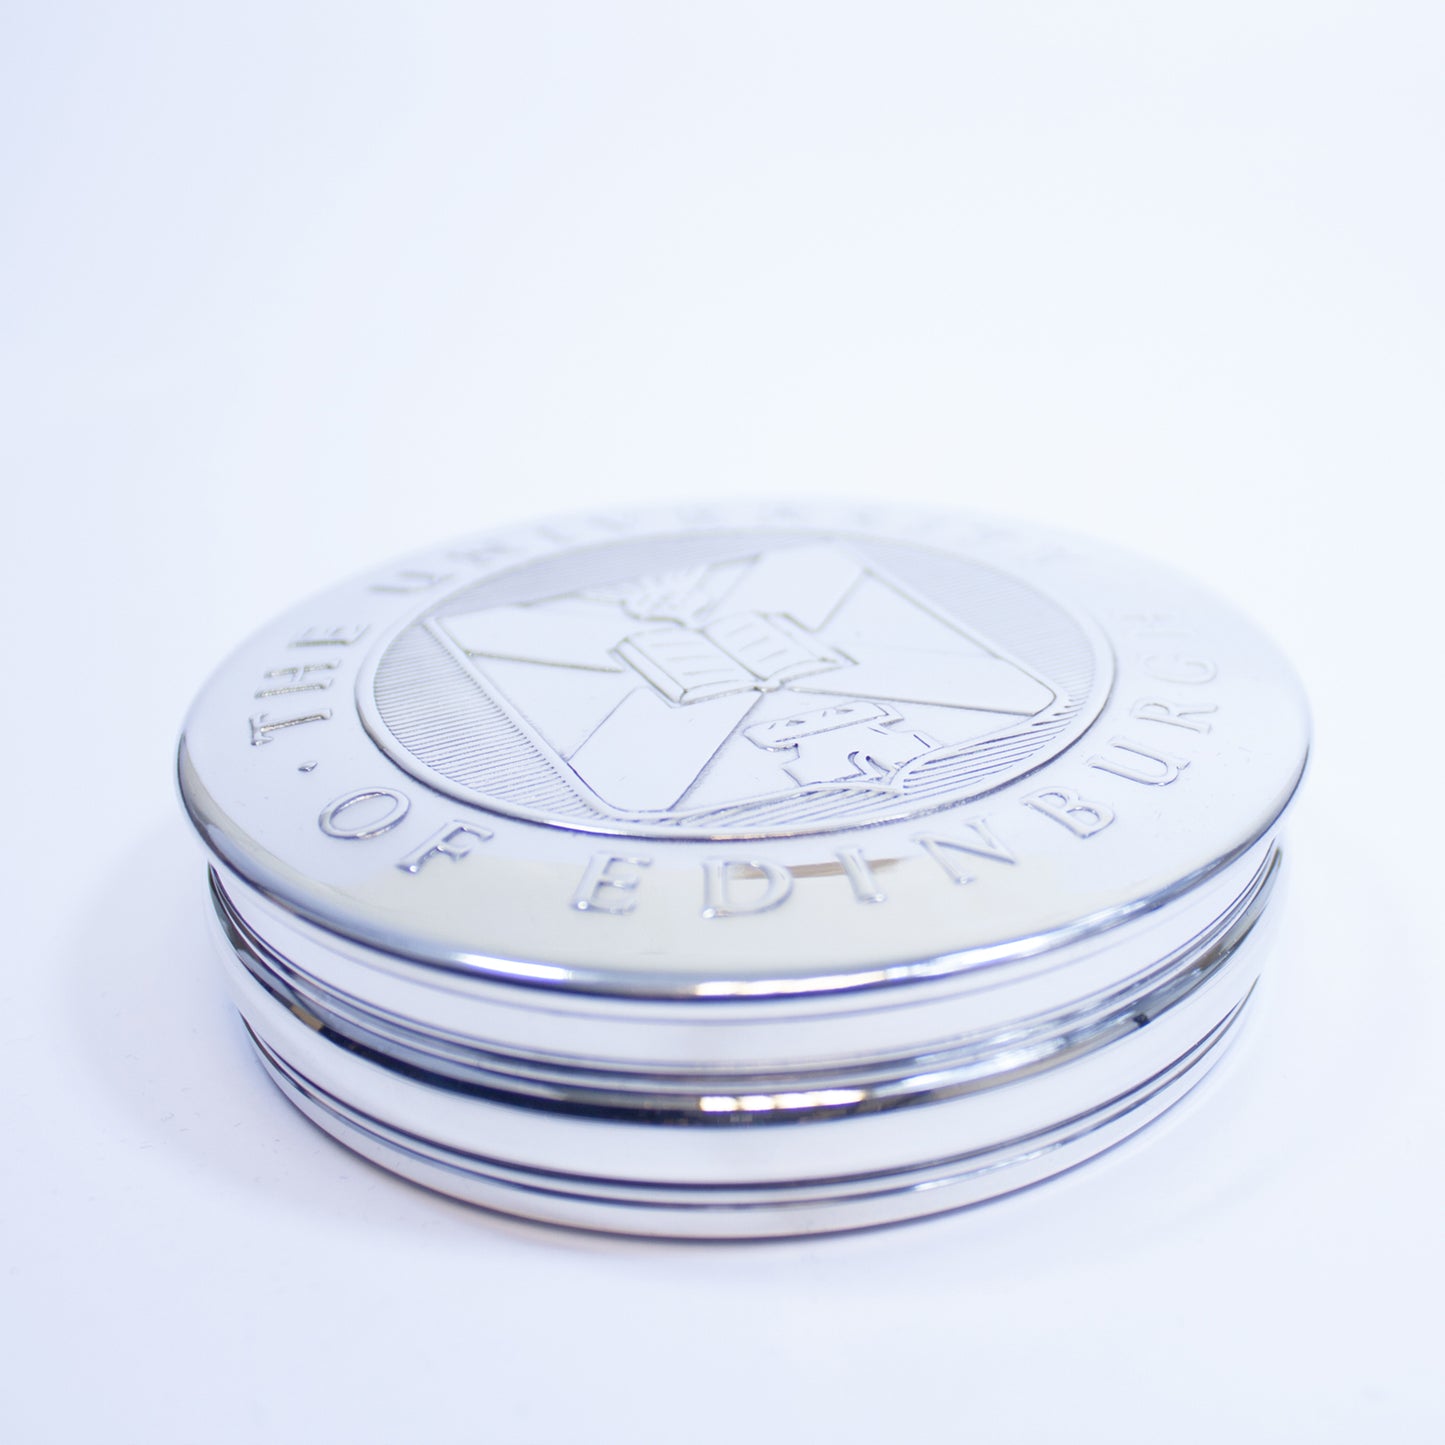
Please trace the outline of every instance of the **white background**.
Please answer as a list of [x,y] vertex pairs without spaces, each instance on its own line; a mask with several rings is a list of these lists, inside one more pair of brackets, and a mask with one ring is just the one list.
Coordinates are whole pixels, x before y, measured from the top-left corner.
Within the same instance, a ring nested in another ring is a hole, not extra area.
[[[1445,368],[1442,11],[1432,4],[619,4],[41,4],[0,16],[0,407],[4,407],[4,889],[0,1430],[6,1441],[275,1442],[700,1445],[716,1441],[1422,1441],[1442,1438],[1442,1129],[1439,722]],[[1316,762],[1293,826],[1293,892],[1269,995],[1225,1071],[1148,1136],[1043,1189],[935,1222],[827,1241],[727,1247],[619,1242],[510,1223],[425,1194],[355,1160],[288,1109],[248,1056],[203,937],[200,857],[173,800],[171,754],[186,702],[227,649],[286,602],[398,551],[535,512],[653,498],[820,493],[955,502],[1086,530],[1178,564],[1242,604],[1296,657],[1317,711]]]

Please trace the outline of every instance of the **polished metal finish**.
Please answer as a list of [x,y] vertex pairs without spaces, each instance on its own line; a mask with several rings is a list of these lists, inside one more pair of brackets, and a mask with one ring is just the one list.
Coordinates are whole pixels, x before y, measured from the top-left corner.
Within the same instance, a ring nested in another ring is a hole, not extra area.
[[181,794],[209,850],[215,927],[234,995],[269,1073],[308,1116],[377,1163],[466,1199],[545,1220],[630,1232],[709,1237],[824,1231],[908,1218],[1029,1184],[1117,1142],[1168,1105],[1216,1059],[1255,986],[1280,862],[1280,822],[1305,766],[1307,715],[1288,665],[1249,625],[1187,581],[1092,543],[960,517],[855,508],[754,506],[584,518],[470,540],[365,576],[291,612],[239,649],[198,699],[180,745]]

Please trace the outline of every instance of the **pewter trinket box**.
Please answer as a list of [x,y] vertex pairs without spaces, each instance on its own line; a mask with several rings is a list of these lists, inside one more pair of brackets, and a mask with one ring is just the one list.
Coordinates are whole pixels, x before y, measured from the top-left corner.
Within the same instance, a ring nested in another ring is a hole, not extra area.
[[297,606],[241,646],[196,699],[179,748],[180,793],[208,854],[210,909],[227,980],[261,1062],[288,1098],[326,1132],[378,1164],[457,1198],[536,1220],[631,1234],[709,1238],[812,1234],[891,1222],[959,1207],[1034,1183],[1098,1154],[1155,1118],[1202,1078],[1233,1037],[1260,974],[1280,867],[1280,825],[1304,770],[1309,723],[1297,680],[1275,647],[1221,601],[1166,569],[1088,540],[951,513],[805,503],[607,513],[488,533],[377,569]]

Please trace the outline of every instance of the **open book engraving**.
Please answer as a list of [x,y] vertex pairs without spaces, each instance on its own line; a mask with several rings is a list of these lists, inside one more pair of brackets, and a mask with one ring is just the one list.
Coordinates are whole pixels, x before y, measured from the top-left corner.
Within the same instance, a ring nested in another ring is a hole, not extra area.
[[747,689],[772,690],[796,680],[847,665],[851,660],[837,650],[811,641],[784,618],[752,613],[727,617],[699,630],[677,627],[651,629],[628,636],[615,651],[672,703],[689,704]]

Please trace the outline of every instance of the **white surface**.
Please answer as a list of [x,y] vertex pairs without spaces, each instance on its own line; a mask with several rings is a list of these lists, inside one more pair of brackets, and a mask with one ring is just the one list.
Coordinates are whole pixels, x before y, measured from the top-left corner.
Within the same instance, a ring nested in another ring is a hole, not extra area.
[[[0,1198],[0,1434],[14,1442],[430,1441],[523,1445],[738,1441],[1426,1441],[1441,1431],[1442,1125],[1439,746],[1443,322],[1441,10],[1425,4],[177,6],[10,5],[0,46],[5,534],[6,963],[0,972],[6,1183]],[[649,1247],[514,1225],[419,1192],[353,1159],[291,1112],[248,1057],[203,938],[200,863],[170,790],[173,737],[188,699],[223,651],[288,599],[397,551],[499,519],[594,503],[731,493],[818,492],[942,499],[1079,527],[1177,563],[1244,605],[1296,656],[1317,710],[1317,761],[1294,826],[1292,911],[1268,998],[1227,1071],[1150,1136],[1052,1185],[970,1213],[865,1236],[759,1247]]]

